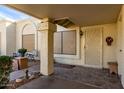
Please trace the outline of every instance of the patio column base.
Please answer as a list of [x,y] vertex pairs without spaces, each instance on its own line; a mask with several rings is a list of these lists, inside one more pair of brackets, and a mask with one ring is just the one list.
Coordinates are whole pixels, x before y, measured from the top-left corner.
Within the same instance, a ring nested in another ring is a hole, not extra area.
[[38,31],[40,31],[41,37],[41,41],[40,56],[40,70],[41,74],[46,75],[51,75],[54,71],[54,64],[53,60],[54,62],[53,47],[53,35],[56,30],[56,25],[51,22],[49,18],[47,18],[43,19],[43,20],[38,26]]

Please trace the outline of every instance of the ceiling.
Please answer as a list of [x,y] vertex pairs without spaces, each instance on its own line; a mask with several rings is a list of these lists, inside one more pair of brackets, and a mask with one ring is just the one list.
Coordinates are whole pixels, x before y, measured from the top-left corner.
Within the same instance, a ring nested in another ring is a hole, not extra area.
[[119,14],[121,7],[121,5],[117,4],[9,4],[8,6],[24,12],[37,18],[39,18],[41,19],[45,17],[48,17],[56,19],[67,17],[69,17],[70,20],[77,25],[82,26],[90,25],[103,24],[116,22],[118,14]]

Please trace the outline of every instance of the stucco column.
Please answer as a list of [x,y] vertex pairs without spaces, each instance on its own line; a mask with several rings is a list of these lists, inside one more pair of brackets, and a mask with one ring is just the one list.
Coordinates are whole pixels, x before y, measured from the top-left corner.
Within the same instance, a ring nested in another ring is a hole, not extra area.
[[41,36],[41,40],[39,41],[41,41],[40,56],[40,70],[41,74],[45,75],[49,75],[53,73],[54,71],[54,64],[53,59],[54,61],[53,56],[54,58],[53,53],[53,35],[56,30],[56,25],[52,23],[50,19],[48,18],[47,18],[43,19],[43,20],[38,26],[38,31],[40,31]]

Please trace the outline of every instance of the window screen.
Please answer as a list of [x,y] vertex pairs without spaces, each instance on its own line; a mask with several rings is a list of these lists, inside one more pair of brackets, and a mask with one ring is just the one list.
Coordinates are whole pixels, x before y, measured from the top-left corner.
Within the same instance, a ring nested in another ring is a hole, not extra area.
[[55,53],[60,54],[61,54],[61,45],[62,47],[61,42],[61,38],[62,40],[61,33],[59,32],[55,33],[54,34],[54,53],[57,54]]
[[68,32],[63,32],[63,54],[72,54],[72,55],[76,54],[76,35],[75,31],[66,31]]
[[61,32],[63,31],[59,32],[56,32],[54,35],[54,53],[57,54],[62,54],[75,55],[76,53],[76,31],[72,30],[74,31],[65,31]]
[[24,48],[25,48],[29,51],[33,51],[31,50],[35,49],[35,40],[34,36],[35,38],[34,34],[29,34],[27,35],[23,35],[22,39],[23,41],[23,45],[22,43],[23,47]]

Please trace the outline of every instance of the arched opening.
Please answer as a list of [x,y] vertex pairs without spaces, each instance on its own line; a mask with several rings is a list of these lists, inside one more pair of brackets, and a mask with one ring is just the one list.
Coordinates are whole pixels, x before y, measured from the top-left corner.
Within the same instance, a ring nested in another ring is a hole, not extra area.
[[22,48],[26,48],[28,51],[32,51],[32,50],[36,49],[37,43],[37,38],[36,40],[37,36],[36,38],[37,34],[36,36],[37,32],[36,34],[36,28],[31,24],[28,24],[24,25],[22,32]]

